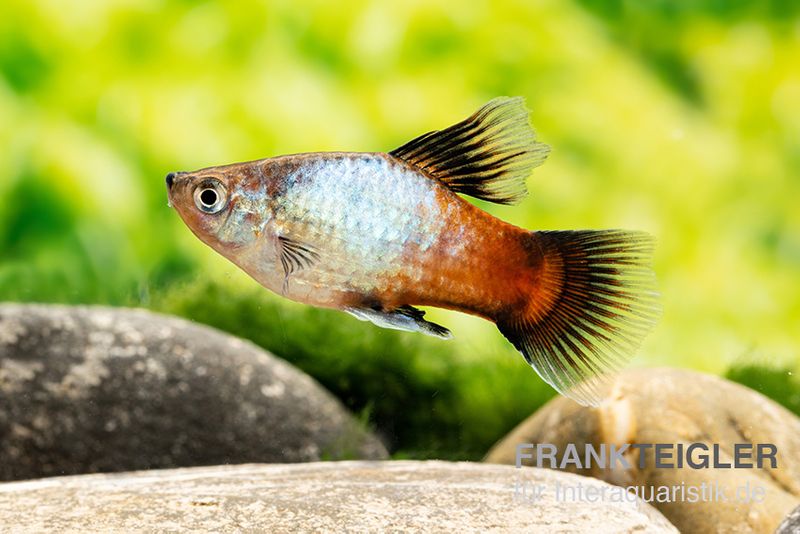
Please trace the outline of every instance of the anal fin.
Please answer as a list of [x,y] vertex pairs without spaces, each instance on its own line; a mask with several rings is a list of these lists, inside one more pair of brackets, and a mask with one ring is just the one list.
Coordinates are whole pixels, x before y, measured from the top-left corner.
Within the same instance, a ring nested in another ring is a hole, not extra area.
[[369,308],[348,307],[343,310],[362,321],[368,321],[383,328],[414,332],[418,332],[435,337],[446,339],[452,338],[452,334],[447,328],[424,319],[425,312],[406,304],[391,311]]

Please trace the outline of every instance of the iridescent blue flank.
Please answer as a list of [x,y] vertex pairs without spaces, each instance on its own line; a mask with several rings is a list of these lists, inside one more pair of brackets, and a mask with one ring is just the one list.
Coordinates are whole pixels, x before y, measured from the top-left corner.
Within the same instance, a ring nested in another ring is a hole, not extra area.
[[426,253],[436,242],[447,221],[437,204],[436,189],[442,186],[399,163],[391,162],[386,156],[369,154],[342,154],[306,160],[286,178],[284,191],[272,204],[275,232],[313,247],[320,255],[319,263],[309,272],[292,275],[296,282],[369,292],[378,288],[373,286],[399,268],[403,255],[411,248],[417,253]]

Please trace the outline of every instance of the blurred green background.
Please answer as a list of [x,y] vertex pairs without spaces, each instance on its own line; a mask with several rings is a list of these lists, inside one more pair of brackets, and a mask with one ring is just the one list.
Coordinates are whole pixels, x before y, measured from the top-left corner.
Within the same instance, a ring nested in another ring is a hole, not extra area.
[[341,314],[292,304],[270,294],[195,239],[166,204],[165,173],[295,152],[335,150],[387,151],[421,133],[457,122],[495,95],[525,95],[541,139],[554,147],[550,159],[529,178],[530,196],[518,206],[483,206],[501,218],[532,229],[623,228],[647,230],[658,237],[656,264],[666,313],[632,365],[671,365],[728,375],[800,411],[800,5],[795,1],[609,1],[347,2],[102,0],[93,1],[5,0],[0,6],[0,300],[140,306],[192,318],[251,339],[312,374],[385,437],[397,457],[478,458],[496,440],[553,394],[488,322],[448,312],[430,312],[457,335],[451,343],[379,329]]

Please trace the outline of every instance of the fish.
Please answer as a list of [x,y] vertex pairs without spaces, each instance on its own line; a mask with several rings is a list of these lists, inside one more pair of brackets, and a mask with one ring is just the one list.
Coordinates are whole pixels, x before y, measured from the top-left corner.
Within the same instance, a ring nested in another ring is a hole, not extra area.
[[526,179],[547,158],[551,147],[537,140],[523,97],[499,97],[490,101],[467,118],[445,129],[430,131],[388,152],[316,152],[295,154],[205,168],[190,172],[170,172],[166,177],[169,203],[195,236],[268,289],[288,299],[313,306],[340,310],[377,326],[450,338],[450,330],[427,319],[419,306],[455,310],[490,320],[552,388],[582,404],[596,406],[602,401],[602,384],[633,356],[661,313],[651,264],[655,240],[646,232],[619,230],[526,230],[499,219],[464,197],[500,204],[515,204],[527,194]]

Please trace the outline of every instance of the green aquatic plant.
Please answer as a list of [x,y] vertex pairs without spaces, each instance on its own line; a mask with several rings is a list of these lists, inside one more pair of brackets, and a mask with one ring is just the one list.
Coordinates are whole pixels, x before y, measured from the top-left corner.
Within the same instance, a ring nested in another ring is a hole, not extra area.
[[775,365],[750,363],[737,363],[726,371],[725,377],[757,391],[777,402],[796,414],[800,416],[800,379],[794,369]]

